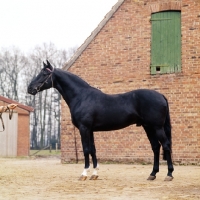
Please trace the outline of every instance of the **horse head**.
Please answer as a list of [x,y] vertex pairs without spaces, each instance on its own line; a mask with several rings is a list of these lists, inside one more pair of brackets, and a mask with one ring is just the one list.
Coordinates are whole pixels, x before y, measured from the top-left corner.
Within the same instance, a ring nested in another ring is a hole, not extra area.
[[28,93],[32,95],[34,95],[41,91],[48,89],[52,87],[53,87],[53,81],[52,74],[54,70],[54,69],[51,65],[47,59],[47,63],[46,65],[43,61],[43,68],[38,75],[34,78],[32,80],[28,87]]

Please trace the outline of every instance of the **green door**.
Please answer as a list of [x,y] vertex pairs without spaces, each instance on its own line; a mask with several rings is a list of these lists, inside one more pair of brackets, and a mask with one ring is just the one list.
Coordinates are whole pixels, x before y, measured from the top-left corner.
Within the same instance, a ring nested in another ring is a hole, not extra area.
[[163,73],[173,73],[180,72],[181,70],[181,12],[177,11],[163,11],[165,12],[161,12],[152,14],[151,22],[152,24],[152,28],[151,49],[151,74]]

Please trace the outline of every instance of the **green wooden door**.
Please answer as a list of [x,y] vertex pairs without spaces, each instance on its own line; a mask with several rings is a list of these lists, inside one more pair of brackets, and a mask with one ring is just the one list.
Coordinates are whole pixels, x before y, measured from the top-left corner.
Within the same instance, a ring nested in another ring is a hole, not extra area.
[[152,28],[151,49],[151,74],[164,73],[171,73],[180,72],[181,70],[181,13],[178,11],[163,11],[165,12],[161,12],[152,14],[151,22],[152,24]]

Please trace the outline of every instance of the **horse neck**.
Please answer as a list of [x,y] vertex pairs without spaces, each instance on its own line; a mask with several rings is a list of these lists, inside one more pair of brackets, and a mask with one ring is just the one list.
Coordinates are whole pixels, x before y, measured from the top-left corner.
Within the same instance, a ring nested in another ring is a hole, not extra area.
[[87,89],[90,87],[88,83],[87,83],[77,76],[68,72],[64,71],[60,69],[56,69],[55,71],[54,69],[54,74],[53,78],[54,86],[60,93],[68,105],[69,107],[75,98],[76,100],[77,98],[77,96],[81,93],[83,89]]

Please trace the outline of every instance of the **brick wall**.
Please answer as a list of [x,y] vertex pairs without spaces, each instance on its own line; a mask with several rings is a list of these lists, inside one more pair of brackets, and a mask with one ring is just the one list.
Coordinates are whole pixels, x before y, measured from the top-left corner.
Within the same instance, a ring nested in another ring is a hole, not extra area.
[[[18,107],[13,111],[18,113],[18,124],[17,147],[17,156],[27,156],[29,155],[30,143],[30,127],[29,129],[30,122],[29,111],[26,110]],[[8,106],[6,105],[10,104],[3,101],[0,100],[0,106]],[[0,125],[1,127],[1,123],[0,121]],[[13,103],[17,103],[15,102],[14,102]],[[11,103],[13,102],[9,102]]]
[[17,150],[17,156],[29,156],[30,144],[30,126],[29,128],[30,123],[30,119],[29,112],[27,114],[23,114],[19,113],[18,118],[18,138],[17,145],[18,143]]
[[[154,89],[162,93],[168,98],[170,109],[172,127],[173,147],[173,158],[175,162],[190,163],[200,163],[200,63],[200,0],[182,0],[177,1],[161,0],[126,0],[119,8],[81,55],[68,70],[76,74],[88,82],[92,86],[100,88],[103,92],[111,94],[116,93],[121,93],[140,88],[145,88]],[[151,13],[170,9],[175,10],[181,10],[182,30],[182,73],[157,75],[150,75],[150,53],[151,31],[151,25],[150,21]],[[142,160],[150,162],[153,160],[153,154],[147,136],[142,128],[133,125],[122,130],[107,132],[98,132],[94,134],[97,153],[97,157],[102,160],[127,160],[129,161]],[[75,146],[75,137],[77,144],[78,158],[83,159],[82,147],[78,130],[72,125],[69,110],[64,101],[62,101],[62,121],[61,126],[62,132],[61,137],[62,159],[63,162],[76,159]]]

